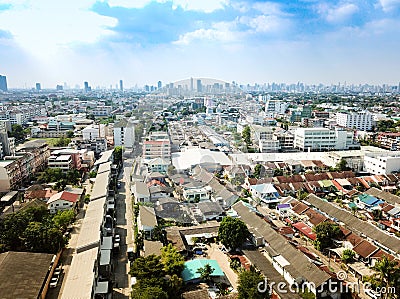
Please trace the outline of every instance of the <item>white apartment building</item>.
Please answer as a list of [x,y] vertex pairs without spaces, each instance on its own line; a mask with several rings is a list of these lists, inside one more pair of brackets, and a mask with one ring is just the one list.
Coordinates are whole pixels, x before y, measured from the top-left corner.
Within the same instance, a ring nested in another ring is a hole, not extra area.
[[274,136],[273,137],[274,139],[279,141],[279,145],[282,150],[289,150],[294,148],[294,136],[291,132],[287,131],[283,132],[274,132]]
[[105,125],[103,124],[92,124],[82,129],[82,136],[83,140],[94,140],[97,138],[101,137],[105,137]]
[[70,155],[63,155],[55,156],[53,155],[48,158],[48,168],[60,168],[61,170],[66,172],[67,171],[73,168],[73,163],[72,156]]
[[377,175],[389,174],[395,171],[400,171],[400,152],[398,151],[396,152],[370,153],[366,153],[364,157],[364,170],[372,174]]
[[171,143],[167,132],[153,132],[149,135],[148,140],[143,142],[143,159],[148,159],[161,158],[171,160]]
[[135,130],[134,125],[130,120],[124,119],[114,125],[113,133],[114,137],[114,146],[123,146],[129,148],[133,148],[135,140]]
[[289,103],[280,100],[276,100],[268,99],[265,105],[265,111],[266,115],[270,115],[274,116],[277,114],[285,114],[285,112],[288,108],[289,107]]
[[336,121],[339,126],[345,127],[353,129],[354,128],[358,130],[365,131],[370,131],[375,124],[374,116],[368,111],[364,111],[360,112],[356,112],[344,113],[341,112],[336,114]]
[[349,131],[343,130],[333,130],[326,128],[296,128],[294,136],[294,147],[303,151],[316,151],[337,150],[354,149],[360,147],[355,143],[353,133]]
[[259,147],[261,153],[274,152],[275,152],[279,151],[280,147],[279,141],[274,138],[273,134],[274,132],[271,127],[252,126],[252,128],[254,132],[254,138]]

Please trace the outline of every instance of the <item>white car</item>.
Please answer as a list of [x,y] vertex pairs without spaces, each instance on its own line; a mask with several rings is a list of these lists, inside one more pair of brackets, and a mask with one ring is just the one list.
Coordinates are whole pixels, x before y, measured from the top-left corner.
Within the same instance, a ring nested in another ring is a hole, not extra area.
[[53,276],[51,279],[49,287],[52,288],[53,288],[57,287],[57,283],[58,283],[59,276]]
[[203,250],[207,249],[207,245],[203,243],[195,243],[194,247],[199,248]]
[[120,243],[120,235],[118,234],[116,234],[114,238],[114,242],[116,243]]

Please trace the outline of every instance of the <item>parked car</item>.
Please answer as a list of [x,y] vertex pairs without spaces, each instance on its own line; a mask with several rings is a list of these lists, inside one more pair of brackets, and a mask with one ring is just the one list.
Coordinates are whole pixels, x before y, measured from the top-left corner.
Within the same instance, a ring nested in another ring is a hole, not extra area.
[[51,279],[49,287],[52,288],[58,287],[57,286],[59,278],[59,275],[53,275],[53,277]]
[[121,241],[120,236],[119,233],[118,235],[117,233],[114,237],[114,242],[116,243],[120,243],[120,239]]

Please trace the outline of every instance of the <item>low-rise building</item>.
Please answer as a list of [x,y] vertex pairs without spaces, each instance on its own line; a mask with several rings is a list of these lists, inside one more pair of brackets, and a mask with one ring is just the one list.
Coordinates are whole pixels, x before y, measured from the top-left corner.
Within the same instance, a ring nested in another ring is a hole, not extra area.
[[140,205],[139,207],[138,226],[138,230],[144,233],[144,237],[147,239],[151,239],[152,238],[152,234],[154,229],[157,224],[156,214],[155,213],[154,208]]
[[65,191],[62,191],[50,197],[50,198],[47,203],[48,204],[48,208],[51,214],[54,214],[60,211],[68,210],[77,208],[80,196],[77,194]]
[[360,147],[354,140],[354,134],[350,131],[343,130],[337,129],[333,130],[326,128],[297,128],[295,131],[294,144],[295,148],[305,151],[309,150],[312,151],[342,150],[352,149],[356,149]]
[[150,194],[149,190],[147,186],[144,182],[135,182],[131,188],[132,193],[135,199],[135,203],[139,203],[139,202],[143,203],[144,202],[150,202]]

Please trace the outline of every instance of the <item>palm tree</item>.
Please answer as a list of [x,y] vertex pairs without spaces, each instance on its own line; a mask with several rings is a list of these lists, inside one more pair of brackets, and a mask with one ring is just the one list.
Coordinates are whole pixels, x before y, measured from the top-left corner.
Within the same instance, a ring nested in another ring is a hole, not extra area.
[[211,275],[214,271],[215,269],[209,264],[205,264],[204,267],[199,268],[196,272],[200,274],[202,280],[209,282],[211,279]]
[[[376,273],[366,278],[366,280],[376,287],[382,288],[386,288],[386,290],[389,290],[394,287],[397,288],[399,284],[400,276],[400,268],[395,260],[389,260],[389,257],[383,256],[381,260],[376,263],[372,268]],[[381,294],[383,298],[394,298],[395,294],[391,294],[387,291],[387,292]]]

